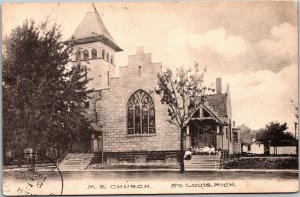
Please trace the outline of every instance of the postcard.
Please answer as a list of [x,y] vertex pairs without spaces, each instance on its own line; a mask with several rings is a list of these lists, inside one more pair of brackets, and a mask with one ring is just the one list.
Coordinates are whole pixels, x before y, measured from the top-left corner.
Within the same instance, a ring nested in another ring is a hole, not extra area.
[[298,192],[299,182],[298,163],[298,28],[297,1],[181,1],[177,2],[113,2],[67,3],[3,3],[2,45],[3,161],[3,195],[92,195],[135,194],[192,194],[215,193],[275,193]]

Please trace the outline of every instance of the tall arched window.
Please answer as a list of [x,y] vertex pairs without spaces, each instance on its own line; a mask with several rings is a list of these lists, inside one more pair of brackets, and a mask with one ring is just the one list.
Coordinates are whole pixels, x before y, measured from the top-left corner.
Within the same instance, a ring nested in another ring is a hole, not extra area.
[[81,59],[81,53],[82,52],[78,51],[76,53],[76,59],[77,61]]
[[105,50],[102,50],[102,59],[105,59]]
[[92,49],[92,56],[93,60],[95,58],[97,58],[97,50],[96,49]]
[[109,61],[109,53],[107,53],[106,56],[106,61],[110,62]]
[[89,59],[89,52],[86,50],[84,50],[83,53],[83,59],[85,60]]
[[151,97],[146,91],[142,90],[138,90],[133,94],[130,97],[127,104],[127,133],[130,134],[154,134],[155,132],[155,112],[154,103]]
[[110,63],[113,64],[114,63],[113,58],[113,56],[111,54]]

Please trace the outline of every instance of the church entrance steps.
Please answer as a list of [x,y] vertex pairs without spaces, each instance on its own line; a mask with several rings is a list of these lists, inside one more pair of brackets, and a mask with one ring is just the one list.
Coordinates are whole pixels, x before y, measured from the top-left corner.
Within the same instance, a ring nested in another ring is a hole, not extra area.
[[95,155],[93,154],[89,154],[77,153],[79,154],[73,153],[69,153],[71,154],[67,154],[63,161],[60,163],[59,167],[60,171],[77,170],[83,170],[87,168],[90,164],[94,158]]
[[189,160],[185,160],[185,169],[186,171],[193,170],[219,170],[220,168],[220,164],[221,156],[219,155],[192,155],[192,158]]

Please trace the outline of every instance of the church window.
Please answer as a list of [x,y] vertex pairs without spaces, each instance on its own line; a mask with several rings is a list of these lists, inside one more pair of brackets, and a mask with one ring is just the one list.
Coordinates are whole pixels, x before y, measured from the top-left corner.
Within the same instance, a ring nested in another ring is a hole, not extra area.
[[89,53],[86,49],[84,52],[83,50],[83,59],[85,60],[89,59]]
[[105,59],[105,50],[102,50],[102,59]]
[[145,91],[143,90],[139,90],[132,94],[128,101],[127,106],[127,133],[130,134],[154,134],[155,132],[155,112],[154,103],[151,96]]
[[92,49],[92,58],[97,58],[97,50],[96,49]]
[[107,53],[106,56],[106,61],[110,62],[109,61],[109,53]]
[[77,61],[81,59],[81,53],[82,52],[78,51],[76,53],[76,59]]
[[110,63],[113,64],[113,56],[111,56]]

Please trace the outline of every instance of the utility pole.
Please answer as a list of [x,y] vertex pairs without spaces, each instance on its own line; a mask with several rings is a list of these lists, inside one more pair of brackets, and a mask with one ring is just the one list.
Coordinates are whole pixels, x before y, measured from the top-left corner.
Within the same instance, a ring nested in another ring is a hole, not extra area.
[[297,135],[296,137],[297,131],[297,124],[299,123],[295,122],[294,121],[295,125],[295,140],[297,140]]
[[297,135],[296,137],[297,133],[297,124],[299,123],[295,122],[294,121],[295,125],[295,138],[296,144],[295,142],[296,150],[296,155],[298,155],[298,146]]

